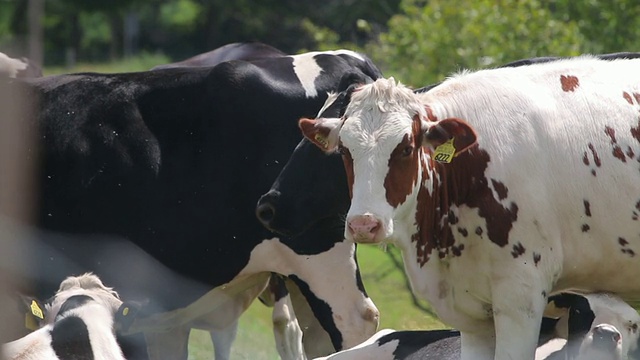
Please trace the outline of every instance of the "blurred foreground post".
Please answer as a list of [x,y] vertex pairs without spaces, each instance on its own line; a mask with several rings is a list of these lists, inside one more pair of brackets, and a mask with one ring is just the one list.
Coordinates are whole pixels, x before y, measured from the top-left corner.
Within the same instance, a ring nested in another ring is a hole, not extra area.
[[28,250],[28,238],[27,233],[19,230],[24,225],[29,225],[34,207],[33,178],[34,163],[36,152],[30,128],[27,110],[23,105],[23,93],[10,84],[6,79],[0,79],[0,344],[15,339],[16,335],[24,331],[24,314],[20,314],[16,306],[15,299],[10,291],[10,285],[14,285],[15,266],[30,266],[25,263]]

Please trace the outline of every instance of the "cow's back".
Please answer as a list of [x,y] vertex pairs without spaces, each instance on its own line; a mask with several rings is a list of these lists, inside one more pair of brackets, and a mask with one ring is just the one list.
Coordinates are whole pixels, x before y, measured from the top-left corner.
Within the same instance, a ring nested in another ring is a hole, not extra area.
[[[615,292],[627,295],[638,294],[638,289],[632,289],[640,267],[636,253],[640,248],[640,236],[637,231],[640,208],[640,175],[639,171],[640,137],[640,83],[640,60],[602,61],[582,58],[511,69],[498,69],[458,75],[421,97],[437,118],[458,117],[470,123],[478,134],[478,147],[469,152],[471,161],[480,168],[486,166],[484,183],[503,208],[509,209],[513,227],[508,234],[508,243],[493,241],[512,250],[513,257],[523,256],[527,260],[549,266],[547,276],[552,279],[562,272],[555,290],[563,290],[567,283],[575,288]],[[460,206],[460,216],[473,231],[471,224],[480,220],[474,209]]]

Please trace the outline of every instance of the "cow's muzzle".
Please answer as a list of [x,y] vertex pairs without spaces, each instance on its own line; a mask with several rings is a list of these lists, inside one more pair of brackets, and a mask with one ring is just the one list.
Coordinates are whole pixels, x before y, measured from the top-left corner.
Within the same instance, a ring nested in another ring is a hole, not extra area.
[[382,231],[382,222],[373,215],[369,214],[357,215],[348,218],[347,234],[346,235],[348,239],[358,243],[373,243],[381,241]]

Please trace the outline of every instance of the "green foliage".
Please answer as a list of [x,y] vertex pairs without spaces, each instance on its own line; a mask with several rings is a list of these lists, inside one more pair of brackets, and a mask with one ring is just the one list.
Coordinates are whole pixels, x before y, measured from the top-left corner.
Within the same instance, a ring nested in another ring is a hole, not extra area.
[[635,51],[640,50],[640,3],[636,0],[586,0],[582,1],[560,0],[554,0],[549,3],[549,8],[554,10],[554,14],[562,21],[576,21],[581,33],[590,41],[583,48],[583,52],[596,53],[606,53],[622,51]]
[[13,3],[10,2],[0,1],[0,43],[4,42],[3,41],[11,38],[10,23],[12,13],[14,8]]
[[81,48],[88,49],[98,44],[107,44],[111,39],[111,35],[107,18],[104,13],[96,12],[89,12],[87,13],[81,13],[79,17],[80,26],[84,29],[83,35],[81,38]]
[[302,29],[312,38],[316,45],[315,49],[301,49],[300,52],[314,51],[319,50],[317,51],[333,50],[341,47],[342,45],[339,44],[340,38],[339,34],[327,27],[317,26],[319,25],[314,24],[310,19],[306,18],[302,20],[301,25]]
[[446,75],[463,68],[475,69],[498,65],[510,61],[528,57],[556,55],[561,56],[576,55],[580,53],[579,45],[585,41],[574,21],[558,21],[538,0],[479,0],[475,1],[455,0],[430,0],[426,6],[422,0],[404,0],[401,4],[402,13],[390,18],[388,32],[381,34],[378,42],[367,45],[367,51],[383,69],[386,75],[394,75],[404,82],[417,87],[440,81]]
[[190,32],[196,29],[202,10],[202,6],[199,4],[191,0],[176,0],[161,5],[160,12],[161,22],[165,24],[168,28],[186,33]]

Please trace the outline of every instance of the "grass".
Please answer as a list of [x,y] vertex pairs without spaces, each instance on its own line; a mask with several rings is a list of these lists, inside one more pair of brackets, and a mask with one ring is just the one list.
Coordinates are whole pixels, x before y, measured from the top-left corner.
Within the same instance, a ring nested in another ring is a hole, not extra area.
[[[380,329],[387,328],[400,329],[426,329],[447,328],[440,321],[414,305],[409,291],[406,286],[402,272],[397,268],[384,251],[375,246],[358,246],[358,258],[366,289],[381,313]],[[279,359],[275,346],[271,324],[271,310],[256,300],[241,318],[237,338],[232,348],[232,359],[260,360],[275,360]],[[189,347],[189,360],[212,359],[212,348],[208,333],[194,329],[191,336]]]
[[[358,246],[358,258],[366,289],[381,313],[379,329],[387,328],[400,329],[425,329],[446,328],[443,324],[428,313],[415,306],[402,272],[394,264],[388,254],[376,246]],[[232,359],[263,360],[279,359],[275,346],[271,321],[271,310],[256,300],[240,319],[238,334],[232,349]],[[103,73],[130,72],[147,70],[157,65],[171,62],[166,56],[155,54],[145,54],[126,60],[97,64],[87,64],[81,63],[72,68],[58,67],[48,67],[44,69],[45,75],[82,72],[99,72]],[[189,360],[212,359],[213,350],[208,333],[198,330],[193,330],[190,337]],[[426,306],[425,302],[420,305]]]

